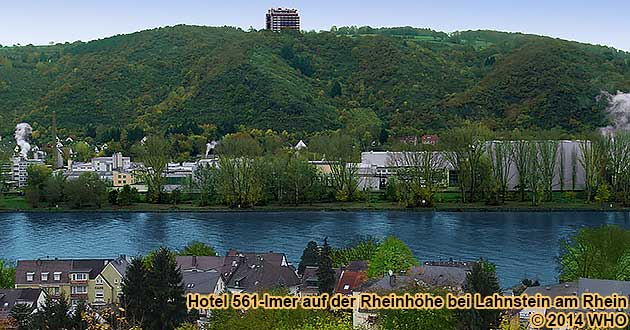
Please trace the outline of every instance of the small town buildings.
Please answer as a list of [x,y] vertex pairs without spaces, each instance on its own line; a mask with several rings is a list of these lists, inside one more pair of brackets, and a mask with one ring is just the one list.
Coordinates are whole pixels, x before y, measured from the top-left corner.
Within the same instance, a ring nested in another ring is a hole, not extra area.
[[[391,272],[383,277],[367,281],[360,287],[354,290],[352,294],[356,296],[364,292],[368,292],[380,294],[385,294],[412,289],[432,290],[437,289],[444,289],[456,293],[462,293],[466,278],[471,269],[474,262],[456,262],[451,260],[447,262],[426,262],[419,266],[412,267],[409,271],[397,274]],[[372,310],[365,310],[359,309],[357,305],[353,310],[353,325],[355,328],[368,329],[374,329],[377,322],[378,311]]]
[[118,303],[120,299],[122,281],[130,261],[127,257],[121,256],[115,259],[73,259],[65,260],[55,259],[21,260],[17,262],[16,273],[16,288],[21,289],[25,288],[40,289],[52,297],[58,297],[63,295],[69,298],[72,304],[77,304],[80,300],[93,305],[101,305]]
[[31,312],[34,312],[41,308],[45,302],[45,294],[43,290],[39,289],[21,288],[23,289],[0,289],[0,327],[5,323],[9,317],[10,312],[13,307],[17,305],[24,305],[30,308]]
[[22,188],[26,186],[28,178],[27,168],[31,165],[44,165],[44,159],[26,159],[19,157],[12,157],[11,160],[10,180],[9,184],[16,188]]
[[267,11],[266,17],[266,29],[276,32],[279,32],[283,30],[300,30],[300,17],[297,9],[281,8],[272,8]]
[[[595,279],[579,278],[578,280],[554,285],[529,287],[522,293],[531,296],[539,294],[553,298],[561,296],[576,296],[580,297],[586,293],[597,293],[605,297],[614,294],[626,297],[630,300],[630,281],[603,280]],[[519,311],[519,317],[522,324],[527,324],[528,329],[536,329],[528,324],[531,313],[538,313],[545,314],[549,312],[586,312],[589,310],[560,310],[553,308],[549,309],[535,308],[527,308]],[[601,312],[620,312],[620,310],[598,310]],[[630,309],[625,309],[623,312],[629,313]],[[568,329],[566,328],[557,328],[560,329]]]
[[[286,289],[289,294],[297,294],[300,281],[293,266],[288,263],[286,257],[283,253],[273,253],[239,252],[231,249],[225,256],[178,256],[175,260],[185,276],[184,285],[194,284],[191,289],[198,284],[189,281],[199,281],[203,279],[208,283],[217,285],[213,288],[205,287],[205,290],[213,290],[217,292],[225,292],[238,293],[243,292],[252,293],[280,288]],[[195,277],[186,273],[212,273],[218,276]]]

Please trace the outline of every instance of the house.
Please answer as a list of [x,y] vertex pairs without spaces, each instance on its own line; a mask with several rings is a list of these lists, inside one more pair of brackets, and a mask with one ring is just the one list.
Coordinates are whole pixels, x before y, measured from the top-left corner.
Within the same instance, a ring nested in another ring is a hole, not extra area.
[[[182,276],[185,289],[185,294],[198,294],[202,295],[217,294],[221,294],[225,292],[225,281],[221,273],[216,271],[182,271]],[[199,313],[204,316],[208,315],[208,310],[200,310]]]
[[304,140],[300,140],[294,147],[295,150],[299,150],[306,149],[307,147],[307,145],[302,141]]
[[230,271],[227,277],[228,279],[226,287],[228,292],[235,293],[245,292],[251,293],[281,288],[287,290],[289,294],[297,294],[300,281],[293,266],[288,263],[285,255],[281,253],[256,253],[246,252],[240,253],[231,249],[226,256],[225,261],[226,267],[230,266]]
[[41,289],[48,295],[55,297],[64,296],[69,298],[72,304],[76,304],[80,301],[84,301],[92,305],[102,305],[114,303],[118,303],[120,299],[122,281],[130,261],[125,255],[115,259],[87,259],[65,260],[56,259],[52,260],[18,260],[16,270],[16,288],[26,288]]
[[[579,278],[578,280],[549,286],[543,286],[529,287],[522,293],[531,296],[539,294],[553,298],[561,296],[576,296],[580,297],[586,293],[597,293],[605,297],[614,294],[630,298],[630,281],[603,280],[595,279]],[[575,312],[580,311],[585,312],[588,310],[558,310],[553,308],[549,309],[533,308],[527,308],[519,311],[519,317],[522,323],[528,323],[531,313],[538,313],[545,314],[548,312]],[[620,312],[617,310],[599,310],[602,312]],[[630,307],[623,311],[629,313]],[[527,325],[529,329],[534,329],[531,325]]]
[[[285,254],[270,252],[265,253],[247,252],[239,252],[235,250],[229,250],[225,256],[178,256],[175,260],[185,276],[195,276],[187,273],[213,273],[220,277],[216,282],[216,291],[237,293],[242,292],[252,293],[280,288],[284,288],[291,294],[296,294],[300,282],[294,267],[288,263]],[[191,277],[191,281],[199,279]],[[207,274],[206,280],[210,280]],[[215,281],[213,275],[211,281]],[[189,284],[185,278],[185,284]]]
[[113,171],[112,174],[112,183],[113,187],[123,187],[127,185],[131,185],[135,184],[134,177],[132,173],[131,172],[123,171]]
[[351,261],[347,267],[341,269],[336,283],[335,289],[335,293],[350,295],[368,280],[367,274],[368,266],[368,261]]
[[[444,289],[456,293],[462,293],[466,280],[467,275],[472,268],[473,262],[458,262],[451,261],[447,262],[426,262],[419,266],[412,267],[409,271],[396,274],[391,272],[384,277],[367,281],[361,286],[351,293],[356,296],[363,292],[370,292],[380,294],[386,294],[394,292],[405,291],[414,288],[421,290],[425,290]],[[378,311],[372,310],[360,310],[357,305],[353,311],[353,326],[356,328],[362,328],[369,329],[374,328],[377,321]]]
[[34,289],[25,288],[21,289],[0,289],[0,325],[2,325],[9,317],[10,312],[13,307],[17,305],[26,305],[33,312],[41,308],[45,301],[45,294],[43,290],[39,289]]

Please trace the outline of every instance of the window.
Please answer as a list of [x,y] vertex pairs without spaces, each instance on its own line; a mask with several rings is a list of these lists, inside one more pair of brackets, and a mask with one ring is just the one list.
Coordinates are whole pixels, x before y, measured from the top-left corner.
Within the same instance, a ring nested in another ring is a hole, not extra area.
[[53,280],[56,281],[60,281],[61,279],[61,272],[54,272],[53,275]]
[[41,281],[48,281],[48,277],[49,273],[48,272],[44,272],[42,273],[41,274]]
[[103,283],[102,277],[101,279],[100,277],[96,279],[95,282],[97,285],[102,285]]
[[87,292],[87,287],[85,286],[73,286],[72,289],[72,294],[86,294]]
[[76,273],[72,274],[72,279],[75,281],[84,281],[88,279],[88,274],[86,273]]
[[102,299],[104,298],[104,294],[103,290],[97,290],[95,293],[95,298],[98,299]]
[[26,281],[31,282],[33,281],[34,275],[36,273],[30,272],[29,271],[26,275]]
[[56,296],[60,295],[60,288],[58,287],[53,287],[51,291],[52,295]]
[[343,289],[346,290],[347,290],[351,287],[347,284],[345,285],[344,285]]

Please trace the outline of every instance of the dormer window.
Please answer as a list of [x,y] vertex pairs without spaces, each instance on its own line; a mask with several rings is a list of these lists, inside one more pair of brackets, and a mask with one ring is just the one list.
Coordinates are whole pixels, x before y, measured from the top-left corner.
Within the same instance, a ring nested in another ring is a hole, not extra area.
[[61,272],[54,272],[53,275],[53,280],[56,281],[60,281],[61,279]]
[[32,272],[29,272],[27,273],[26,274],[26,281],[31,282],[32,282],[34,278],[34,274],[36,273]]
[[343,289],[345,290],[349,290],[350,287],[349,284],[345,284],[347,285],[344,285]]
[[48,277],[49,273],[48,272],[44,272],[42,273],[41,274],[41,281],[48,281]]

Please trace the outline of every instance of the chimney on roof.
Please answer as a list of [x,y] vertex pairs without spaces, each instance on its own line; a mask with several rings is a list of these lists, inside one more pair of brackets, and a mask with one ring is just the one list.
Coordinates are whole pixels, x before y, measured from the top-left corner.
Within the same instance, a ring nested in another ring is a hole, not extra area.
[[394,287],[396,282],[396,276],[395,276],[393,271],[391,270],[388,271],[389,279],[389,283],[390,287]]

